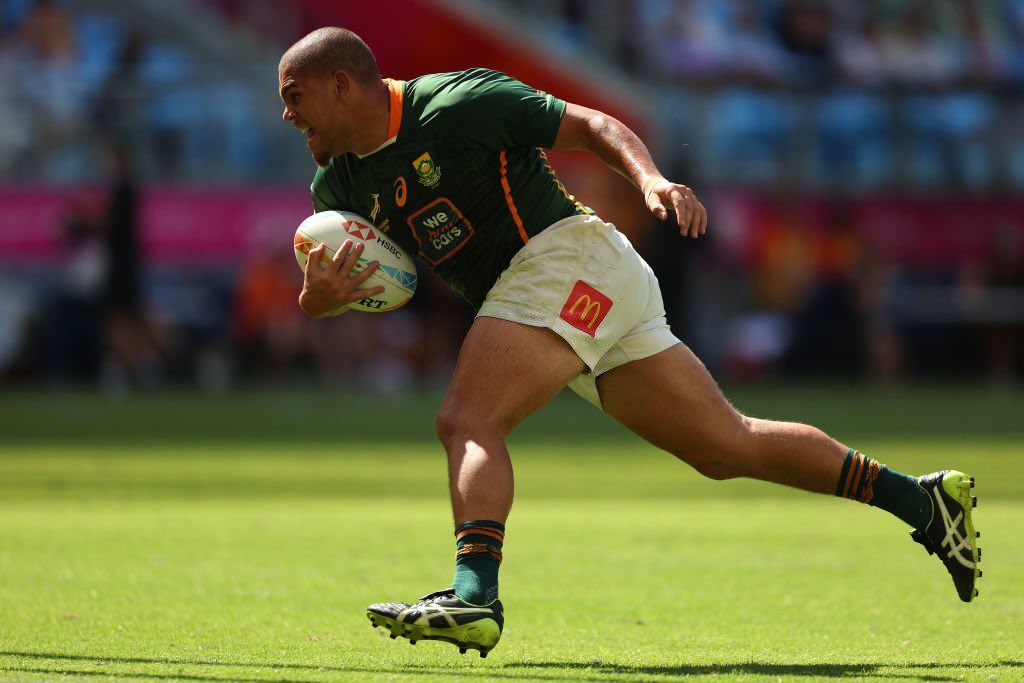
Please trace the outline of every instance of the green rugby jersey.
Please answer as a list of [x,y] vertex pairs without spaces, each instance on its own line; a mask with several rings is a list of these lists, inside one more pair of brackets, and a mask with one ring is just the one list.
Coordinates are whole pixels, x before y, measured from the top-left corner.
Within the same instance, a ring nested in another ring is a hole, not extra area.
[[527,240],[560,219],[591,211],[573,198],[557,178],[542,149],[553,146],[566,103],[497,71],[476,68],[460,72],[427,75],[405,82],[388,80],[391,102],[387,143],[364,157],[351,153],[333,158],[327,168],[318,169],[311,188],[315,211],[346,210],[367,217],[393,241],[416,255],[478,310],[496,279]]

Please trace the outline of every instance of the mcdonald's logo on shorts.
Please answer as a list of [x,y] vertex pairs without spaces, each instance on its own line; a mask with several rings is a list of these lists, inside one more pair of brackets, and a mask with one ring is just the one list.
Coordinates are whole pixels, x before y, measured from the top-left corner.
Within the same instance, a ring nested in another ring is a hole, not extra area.
[[575,328],[593,337],[597,336],[596,331],[612,306],[612,300],[588,284],[580,280],[574,286],[560,313],[560,317]]

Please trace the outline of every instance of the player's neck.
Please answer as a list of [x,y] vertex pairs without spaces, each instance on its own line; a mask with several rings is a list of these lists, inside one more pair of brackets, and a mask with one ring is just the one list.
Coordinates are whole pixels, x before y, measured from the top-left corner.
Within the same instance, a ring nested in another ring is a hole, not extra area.
[[354,153],[361,156],[366,155],[380,148],[388,139],[391,100],[390,91],[385,81],[381,80],[379,85],[367,93],[366,107],[360,114],[363,124],[358,128],[367,132],[352,149]]

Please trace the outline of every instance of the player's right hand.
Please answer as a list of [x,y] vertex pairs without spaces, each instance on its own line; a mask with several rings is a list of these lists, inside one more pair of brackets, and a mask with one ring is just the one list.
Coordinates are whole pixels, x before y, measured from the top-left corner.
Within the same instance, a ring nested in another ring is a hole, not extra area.
[[675,214],[680,234],[695,239],[706,232],[708,219],[706,210],[693,191],[688,186],[676,183],[661,178],[651,181],[644,189],[645,200],[650,211],[661,220],[667,220],[670,208]]
[[322,243],[309,252],[304,272],[304,282],[302,291],[299,296],[299,306],[309,317],[318,318],[339,315],[352,303],[384,292],[385,288],[381,286],[365,289],[361,287],[380,264],[376,260],[370,263],[361,271],[355,274],[353,271],[363,250],[363,244],[346,240],[325,268],[319,264],[327,246]]

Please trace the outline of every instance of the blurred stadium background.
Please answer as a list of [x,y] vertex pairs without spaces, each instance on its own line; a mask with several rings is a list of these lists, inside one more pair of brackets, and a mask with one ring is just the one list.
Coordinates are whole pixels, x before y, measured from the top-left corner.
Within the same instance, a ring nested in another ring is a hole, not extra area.
[[354,315],[310,324],[294,305],[301,278],[290,251],[294,227],[311,211],[307,190],[314,169],[300,137],[280,120],[275,65],[282,50],[310,29],[329,24],[348,26],[370,42],[386,75],[400,78],[479,65],[497,68],[567,99],[606,110],[638,129],[666,173],[693,186],[710,210],[708,239],[690,243],[647,216],[637,193],[584,155],[560,154],[553,161],[571,191],[629,234],[661,277],[671,323],[721,379],[833,378],[889,384],[931,379],[1018,384],[1024,364],[1024,0],[878,0],[857,3],[798,0],[407,0],[397,3],[315,0],[2,0],[0,10],[0,386],[98,386],[113,393],[164,386],[210,390],[288,384],[371,389],[385,393],[443,385],[471,313],[440,282],[427,277],[408,309],[383,316]]

